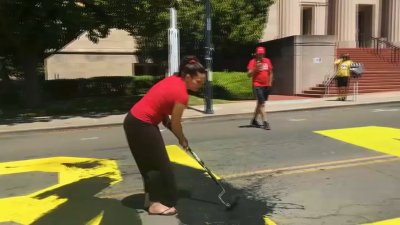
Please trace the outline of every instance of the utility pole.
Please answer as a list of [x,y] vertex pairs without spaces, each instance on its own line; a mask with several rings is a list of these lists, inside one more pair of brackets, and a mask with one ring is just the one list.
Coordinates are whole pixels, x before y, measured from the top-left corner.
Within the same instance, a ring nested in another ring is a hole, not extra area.
[[213,114],[212,101],[212,94],[213,96],[212,89],[212,53],[213,49],[212,46],[212,42],[211,35],[212,37],[211,16],[211,4],[210,0],[204,0],[205,2],[205,59],[207,74],[207,78],[205,84],[205,113],[208,114]]
[[180,51],[179,50],[179,31],[177,28],[177,13],[175,8],[170,8],[170,27],[168,30],[168,44],[169,48],[168,61],[168,72],[167,76],[170,76],[179,70]]

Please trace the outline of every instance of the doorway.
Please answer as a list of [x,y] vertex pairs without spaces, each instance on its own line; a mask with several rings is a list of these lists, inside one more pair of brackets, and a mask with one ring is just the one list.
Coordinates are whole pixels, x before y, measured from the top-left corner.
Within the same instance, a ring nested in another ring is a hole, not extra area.
[[303,7],[302,10],[302,19],[301,34],[304,35],[312,35],[312,31],[313,27],[312,25],[313,17],[313,8],[311,7]]
[[373,5],[368,5],[360,4],[359,6],[358,4],[357,25],[357,35],[358,47],[371,47],[371,42],[373,23],[372,24],[373,18]]

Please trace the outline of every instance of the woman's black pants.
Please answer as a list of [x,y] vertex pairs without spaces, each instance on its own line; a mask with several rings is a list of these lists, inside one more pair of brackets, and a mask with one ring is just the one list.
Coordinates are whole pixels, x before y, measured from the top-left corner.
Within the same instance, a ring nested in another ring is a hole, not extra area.
[[144,187],[145,192],[149,194],[150,201],[155,202],[159,202],[170,207],[175,206],[177,199],[177,193],[173,169],[167,153],[163,139],[158,126],[146,123],[136,118],[130,113],[128,113],[123,124],[129,147],[141,174],[143,179]]

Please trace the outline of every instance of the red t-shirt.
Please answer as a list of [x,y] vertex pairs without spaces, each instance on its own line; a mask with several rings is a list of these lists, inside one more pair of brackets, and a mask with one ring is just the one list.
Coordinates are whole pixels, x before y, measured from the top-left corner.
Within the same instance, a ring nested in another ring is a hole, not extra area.
[[[272,71],[273,67],[271,61],[267,58],[262,58],[262,66],[261,71],[260,71],[252,77],[252,82],[253,86],[270,86],[270,72]],[[256,66],[256,61],[254,58],[250,60],[248,64],[247,69],[250,70],[254,69]]]
[[175,103],[179,103],[183,104],[187,106],[189,97],[186,86],[185,81],[181,78],[173,74],[172,76],[165,78],[157,83],[144,95],[142,99],[133,106],[130,111],[132,115],[143,122],[158,125],[166,116],[171,115],[173,108]]

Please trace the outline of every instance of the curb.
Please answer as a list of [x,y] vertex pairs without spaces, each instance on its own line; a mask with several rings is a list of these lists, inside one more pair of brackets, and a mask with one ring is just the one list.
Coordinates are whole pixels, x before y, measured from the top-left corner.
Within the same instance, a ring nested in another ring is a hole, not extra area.
[[[15,134],[37,132],[59,131],[79,129],[99,128],[121,126],[123,121],[120,122],[113,122],[105,124],[80,125],[71,125],[56,127],[33,128],[29,129],[20,130],[0,131],[0,135],[7,134]],[[267,111],[267,113],[287,112],[294,111],[299,111],[316,110],[333,108],[340,107],[340,108],[345,107],[349,107],[369,105],[377,105],[393,103],[400,102],[400,100],[392,100],[394,101],[378,102],[371,102],[354,104],[346,105],[338,105],[320,106],[300,108],[286,109]],[[243,113],[239,113],[219,115],[209,114],[205,114],[200,116],[188,117],[183,117],[182,122],[191,122],[201,120],[220,120],[223,118],[226,120],[233,120],[237,117],[249,116],[253,115],[253,112],[247,112]]]

